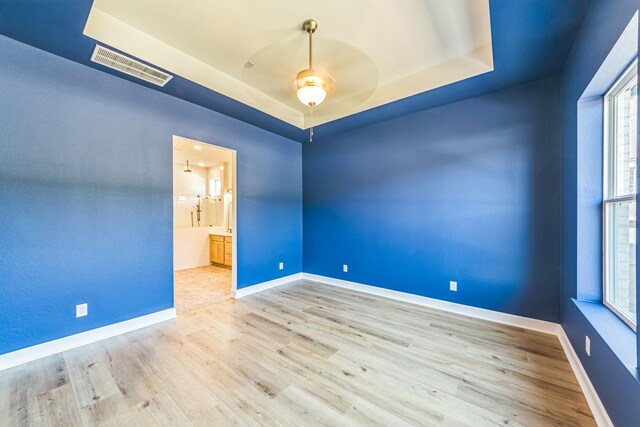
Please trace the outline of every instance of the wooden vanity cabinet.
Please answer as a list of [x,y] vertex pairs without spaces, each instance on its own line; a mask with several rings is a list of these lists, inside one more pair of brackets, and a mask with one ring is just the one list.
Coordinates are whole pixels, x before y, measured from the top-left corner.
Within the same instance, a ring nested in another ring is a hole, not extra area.
[[232,237],[228,236],[210,235],[210,259],[211,263],[217,264],[231,267],[232,263]]
[[224,236],[224,265],[231,267],[232,265],[232,237],[228,236]]

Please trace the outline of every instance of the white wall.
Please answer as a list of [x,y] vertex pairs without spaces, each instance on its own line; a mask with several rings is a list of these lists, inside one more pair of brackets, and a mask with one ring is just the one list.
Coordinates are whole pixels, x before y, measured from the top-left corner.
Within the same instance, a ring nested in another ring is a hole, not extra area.
[[[207,265],[209,264],[209,231],[206,213],[207,204],[205,197],[206,191],[207,169],[190,165],[191,173],[184,172],[185,165],[174,164],[173,170],[174,188],[174,270],[179,270]],[[197,194],[201,196],[201,227],[197,227],[196,209],[195,207]],[[193,212],[194,223],[195,227],[191,226],[191,212]]]
[[178,227],[174,229],[174,270],[179,270],[198,267],[210,264],[209,243],[209,227]]

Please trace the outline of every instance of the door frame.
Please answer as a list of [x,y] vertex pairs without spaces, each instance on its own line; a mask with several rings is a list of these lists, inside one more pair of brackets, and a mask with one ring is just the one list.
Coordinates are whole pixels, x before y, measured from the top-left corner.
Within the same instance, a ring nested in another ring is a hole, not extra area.
[[[173,166],[173,147],[176,139],[186,140],[195,144],[203,145],[230,152],[231,156],[232,172],[231,178],[233,191],[232,196],[232,208],[233,212],[232,229],[232,267],[231,281],[232,279],[230,294],[232,298],[236,298],[237,286],[238,258],[237,256],[238,232],[237,226],[238,222],[238,211],[237,207],[238,203],[237,172],[237,150],[200,140],[198,140],[174,134],[172,138],[172,168]],[[173,256],[175,256],[175,246],[172,242],[172,266],[173,264]],[[172,202],[172,234],[174,229],[173,223],[174,219],[173,206]],[[173,172],[172,174],[172,200],[173,198]],[[175,276],[173,280],[174,291],[175,293]]]

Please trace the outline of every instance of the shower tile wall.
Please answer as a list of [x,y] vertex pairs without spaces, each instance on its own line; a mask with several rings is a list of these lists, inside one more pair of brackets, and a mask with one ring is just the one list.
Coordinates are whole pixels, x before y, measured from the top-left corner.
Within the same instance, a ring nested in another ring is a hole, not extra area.
[[[217,168],[204,168],[190,165],[191,173],[184,172],[184,165],[175,164],[173,169],[174,185],[174,228],[198,226],[197,215],[197,210],[198,194],[200,198],[201,213],[200,218],[200,226],[204,227],[213,226],[220,226],[222,222],[221,214],[222,210],[222,201],[215,198],[207,198],[206,195],[210,192],[208,188],[208,180],[219,178],[220,172]],[[193,213],[193,225],[191,218],[192,211]]]

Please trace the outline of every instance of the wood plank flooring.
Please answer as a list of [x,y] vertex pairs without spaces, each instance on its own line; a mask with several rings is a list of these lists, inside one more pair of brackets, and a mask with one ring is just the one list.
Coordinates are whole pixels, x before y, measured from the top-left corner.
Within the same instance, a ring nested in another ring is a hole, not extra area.
[[0,424],[9,426],[34,425],[181,425],[368,426],[591,426],[596,424],[556,337],[466,317],[306,281],[302,281],[248,297],[240,301],[230,300],[182,315],[175,320],[43,359],[0,373]]

